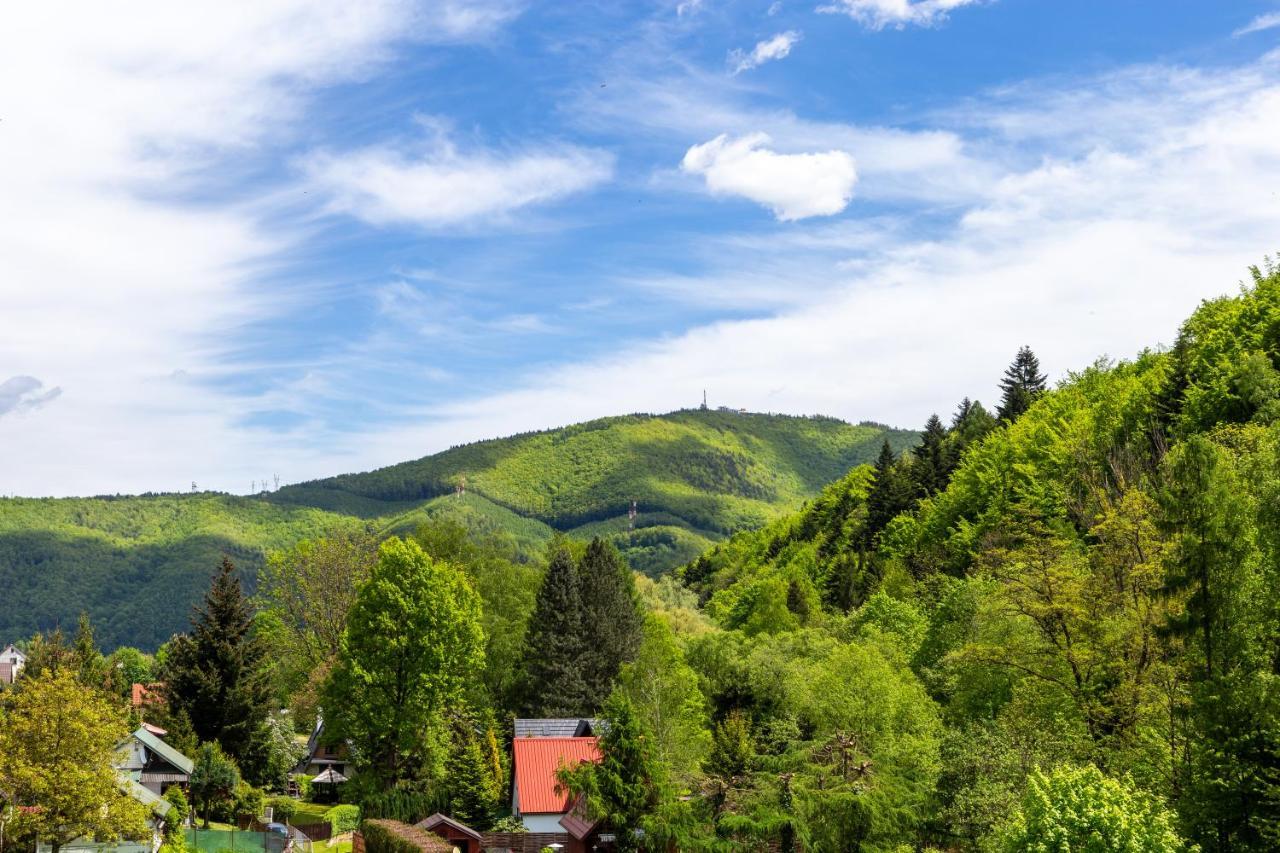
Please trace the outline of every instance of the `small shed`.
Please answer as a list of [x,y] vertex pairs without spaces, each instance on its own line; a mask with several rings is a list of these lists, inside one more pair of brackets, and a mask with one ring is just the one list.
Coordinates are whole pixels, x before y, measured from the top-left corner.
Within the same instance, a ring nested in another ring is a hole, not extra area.
[[481,853],[483,838],[480,833],[456,820],[440,813],[436,813],[416,824],[417,828],[433,833],[443,838],[450,843],[461,853]]

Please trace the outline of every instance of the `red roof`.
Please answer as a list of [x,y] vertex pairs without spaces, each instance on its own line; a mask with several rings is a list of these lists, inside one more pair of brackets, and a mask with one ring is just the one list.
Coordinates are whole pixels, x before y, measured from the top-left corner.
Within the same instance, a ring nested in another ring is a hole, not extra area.
[[518,809],[521,814],[562,814],[569,810],[569,792],[562,788],[557,792],[556,772],[562,766],[573,767],[584,761],[599,762],[602,757],[595,737],[551,738],[528,737],[513,739],[516,789],[518,796]]

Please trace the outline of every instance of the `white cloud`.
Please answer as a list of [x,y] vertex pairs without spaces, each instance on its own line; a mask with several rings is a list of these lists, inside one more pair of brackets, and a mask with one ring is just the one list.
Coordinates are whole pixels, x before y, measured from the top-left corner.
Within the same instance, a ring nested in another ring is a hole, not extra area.
[[251,4],[136,2],[125,15],[115,6],[51,1],[16,5],[5,10],[5,47],[0,53],[0,234],[0,362],[8,375],[33,376],[63,392],[56,402],[0,420],[0,493],[92,493],[186,487],[191,481],[243,488],[268,465],[286,474],[315,463],[305,445],[284,436],[242,429],[246,400],[212,389],[208,380],[244,368],[236,348],[248,325],[290,307],[289,298],[256,282],[256,271],[296,236],[264,225],[251,195],[220,204],[188,198],[233,195],[236,170],[261,156],[265,146],[292,135],[311,95],[321,86],[367,77],[404,41],[453,42],[482,39],[516,11],[511,4],[380,0],[355,6],[344,0],[260,0]]
[[728,56],[728,61],[734,74],[755,68],[767,62],[782,59],[789,55],[792,48],[802,37],[800,32],[792,30],[780,33],[768,39],[758,42],[749,53],[735,48]]
[[416,150],[402,150],[387,146],[375,146],[351,152],[319,152],[305,159],[304,168],[313,186],[330,197],[331,210],[347,213],[376,224],[403,223],[433,228],[500,216],[528,206],[552,201],[587,189],[611,178],[613,162],[608,153],[571,146],[562,146],[511,152],[480,150],[462,153],[441,133]]
[[688,173],[704,176],[707,188],[714,194],[742,196],[769,208],[779,220],[788,221],[839,213],[847,206],[852,197],[857,174],[853,157],[845,151],[834,150],[814,153],[784,154],[763,147],[771,141],[765,133],[754,133],[734,140],[724,133],[707,142],[688,148],[680,167]]
[[908,25],[931,26],[943,22],[952,10],[984,1],[982,0],[838,0],[831,4],[818,7],[817,12],[846,15],[869,29],[880,30],[889,27],[901,29]]
[[45,389],[43,382],[31,376],[14,376],[0,383],[0,416],[13,413],[36,409],[56,399],[62,393],[60,388]]
[[1256,17],[1246,25],[1236,30],[1233,34],[1236,37],[1280,27],[1280,12],[1273,12],[1260,15]]
[[[720,242],[718,259],[702,277],[688,275],[676,288],[695,295],[705,287],[732,301],[736,282],[750,290],[737,304],[759,306],[772,294],[800,293],[804,298],[776,299],[777,311],[754,319],[709,323],[672,338],[620,346],[618,355],[535,373],[511,391],[449,405],[431,427],[386,433],[369,450],[384,462],[400,459],[399,447],[442,448],[469,439],[541,428],[622,411],[662,411],[699,402],[704,387],[716,403],[755,410],[823,413],[919,426],[932,411],[946,412],[965,394],[994,403],[1000,373],[1021,344],[1031,344],[1056,378],[1104,356],[1129,357],[1144,347],[1171,343],[1181,321],[1205,298],[1233,292],[1248,265],[1274,249],[1280,167],[1280,68],[1275,59],[1233,70],[1199,74],[1182,68],[1141,67],[1060,88],[1028,85],[984,98],[965,111],[980,124],[964,131],[985,140],[1001,172],[953,225],[940,230],[894,221],[876,231],[858,221],[803,223],[781,233],[749,232]],[[1019,152],[1033,128],[1037,162],[1025,167]]]

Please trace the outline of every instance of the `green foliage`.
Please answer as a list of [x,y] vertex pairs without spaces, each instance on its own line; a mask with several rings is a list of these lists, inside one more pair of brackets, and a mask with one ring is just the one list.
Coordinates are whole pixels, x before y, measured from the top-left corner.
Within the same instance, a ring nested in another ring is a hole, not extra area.
[[5,696],[4,714],[0,721],[0,786],[9,837],[30,837],[56,849],[82,836],[97,836],[106,841],[141,838],[146,835],[147,808],[122,791],[114,766],[118,744],[129,734],[123,714],[107,696],[79,682],[71,668],[22,679],[20,688]]
[[1000,384],[1002,391],[1002,398],[997,414],[1000,420],[1010,422],[1014,421],[1027,411],[1038,396],[1045,391],[1047,377],[1040,372],[1039,361],[1029,347],[1023,346],[1019,350],[1014,360],[1006,371]]
[[1061,851],[1104,851],[1119,853],[1174,853],[1188,848],[1175,830],[1173,816],[1153,798],[1133,787],[1131,781],[1108,778],[1093,765],[1081,768],[1057,767],[1048,776],[1038,771],[1033,772],[1019,810],[1011,824],[1000,832],[994,848],[1014,853],[1057,853]]
[[167,843],[179,843],[182,838],[182,829],[186,824],[191,812],[189,803],[181,787],[177,785],[172,785],[165,792],[164,797],[171,807],[166,817],[165,835]]
[[433,751],[446,706],[460,698],[483,666],[484,644],[479,597],[463,572],[447,563],[432,560],[416,543],[393,538],[381,546],[378,561],[352,606],[338,661],[326,690],[326,707],[333,709],[326,723],[334,737],[352,741],[360,768],[384,789],[431,768]]
[[274,821],[286,823],[290,822],[297,812],[298,805],[298,801],[291,797],[283,796],[275,796],[267,799],[265,805],[272,809],[272,816]]
[[593,712],[594,697],[585,679],[584,668],[591,649],[588,633],[592,628],[584,624],[584,610],[577,562],[566,543],[553,543],[546,574],[541,585],[525,639],[522,663],[522,707],[527,717],[563,717],[584,715]]
[[189,784],[192,795],[192,805],[203,818],[207,829],[214,810],[227,806],[242,783],[239,771],[235,763],[223,750],[217,742],[207,742],[200,745],[195,757]]
[[336,836],[340,834],[353,831],[359,828],[361,816],[359,806],[352,804],[342,804],[333,807],[325,812],[324,818],[330,825],[332,834]]
[[229,559],[224,558],[210,585],[203,604],[194,614],[192,634],[179,635],[172,640],[163,673],[164,693],[171,713],[184,713],[200,741],[216,741],[229,756],[242,766],[251,781],[264,782],[280,768],[271,768],[272,748],[260,745],[264,735],[263,724],[271,704],[271,688],[265,663],[266,649],[253,631],[253,612],[249,601],[243,595],[239,576]]
[[635,656],[642,640],[643,618],[639,610],[633,575],[613,546],[596,537],[589,543],[578,564],[578,574],[582,607],[581,624],[590,640],[583,667],[590,708],[600,707],[612,689],[621,667]]
[[[60,499],[0,499],[0,586],[8,591],[0,602],[0,637],[28,636],[88,611],[97,629],[97,640],[108,649],[128,644],[150,651],[187,626],[186,613],[199,599],[205,568],[227,555],[244,571],[249,590],[268,553],[374,526],[379,535],[406,535],[422,524],[441,520],[457,523],[481,539],[504,539],[524,561],[535,561],[556,529],[586,539],[599,535],[610,540],[636,569],[656,573],[686,562],[727,533],[753,527],[790,510],[851,466],[871,459],[885,437],[900,451],[915,442],[915,434],[870,424],[855,426],[832,419],[712,412],[679,412],[668,415],[612,418],[552,431],[482,442],[367,474],[348,475],[248,497],[206,493]],[[641,511],[632,530],[625,515],[634,500]],[[467,479],[465,495],[453,494],[463,475]]]
[[602,758],[599,764],[584,763],[572,768],[562,768],[558,773],[559,780],[576,796],[582,796],[587,814],[606,823],[616,834],[616,849],[624,853],[642,849],[637,833],[643,831],[646,819],[656,812],[661,799],[661,771],[652,755],[649,735],[628,699],[619,692],[609,698],[603,712],[608,724],[599,742]]
[[419,784],[399,783],[388,790],[367,795],[361,799],[359,806],[364,820],[362,826],[374,819],[388,819],[410,824],[416,823],[435,813],[444,811],[447,807],[447,801],[442,790],[432,791]]
[[365,819],[359,827],[364,840],[367,853],[435,853],[450,851],[452,847],[437,836],[396,820],[384,819]]
[[452,722],[449,751],[445,767],[445,782],[448,792],[448,814],[468,825],[483,827],[488,825],[497,809],[500,784],[494,775],[493,765],[487,761],[482,744],[482,737],[473,720],[461,715]]
[[628,700],[635,715],[641,722],[650,740],[650,750],[655,768],[663,784],[688,789],[710,746],[709,728],[705,700],[698,686],[697,675],[685,661],[683,652],[667,624],[656,616],[649,616],[644,623],[643,638],[634,661],[623,665],[617,688]]

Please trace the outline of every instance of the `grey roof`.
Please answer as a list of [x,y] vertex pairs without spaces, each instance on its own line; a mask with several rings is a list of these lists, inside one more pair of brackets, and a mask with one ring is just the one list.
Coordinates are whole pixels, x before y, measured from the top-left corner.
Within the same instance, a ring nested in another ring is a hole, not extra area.
[[518,738],[525,737],[578,737],[589,736],[601,730],[601,720],[589,718],[548,718],[546,719],[515,719],[514,724],[514,736]]
[[145,728],[141,727],[133,733],[133,737],[142,743],[151,751],[159,756],[173,766],[186,774],[190,774],[194,767],[194,761],[178,751]]

